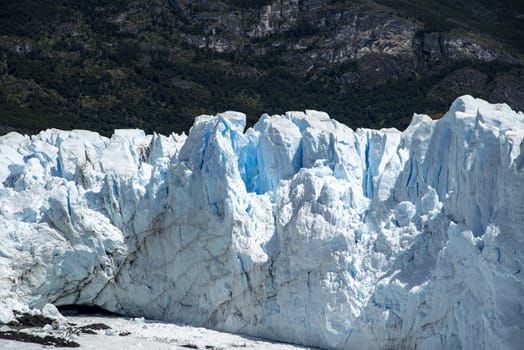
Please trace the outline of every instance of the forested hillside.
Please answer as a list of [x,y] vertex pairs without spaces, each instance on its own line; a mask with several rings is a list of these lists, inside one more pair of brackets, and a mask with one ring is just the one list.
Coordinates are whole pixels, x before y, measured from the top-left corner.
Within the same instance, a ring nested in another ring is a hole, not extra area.
[[135,127],[162,133],[188,130],[196,115],[238,110],[247,113],[249,122],[257,120],[261,113],[282,113],[288,110],[320,109],[352,127],[406,127],[413,111],[440,117],[456,96],[467,93],[496,102],[506,102],[516,109],[524,109],[524,3],[520,1],[377,1],[284,0],[274,1],[101,0],[5,0],[0,11],[0,134],[14,130],[29,133],[52,127],[65,129],[80,128],[95,130],[107,135],[117,128]]

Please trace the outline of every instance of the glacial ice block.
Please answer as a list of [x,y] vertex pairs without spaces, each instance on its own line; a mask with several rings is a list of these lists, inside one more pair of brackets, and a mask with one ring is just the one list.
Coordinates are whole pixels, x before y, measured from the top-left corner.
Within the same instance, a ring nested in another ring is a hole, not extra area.
[[197,117],[188,135],[146,135],[142,130],[119,130],[109,139],[92,132],[49,129],[31,137],[13,133],[0,137],[0,322],[8,322],[14,309],[73,304],[96,305],[122,314],[187,323],[330,349],[367,348],[469,349],[476,348],[519,349],[524,346],[524,230],[524,115],[503,104],[493,104],[468,96],[459,97],[440,121],[416,113],[408,129],[353,130],[318,111],[290,112],[283,115],[263,115],[255,126],[246,130],[245,114],[233,112]]

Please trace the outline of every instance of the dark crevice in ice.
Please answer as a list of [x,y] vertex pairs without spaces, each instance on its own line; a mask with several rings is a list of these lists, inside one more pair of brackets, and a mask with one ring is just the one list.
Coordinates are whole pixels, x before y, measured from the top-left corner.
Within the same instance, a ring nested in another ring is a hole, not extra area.
[[99,306],[93,305],[62,305],[57,307],[61,314],[65,316],[88,315],[93,315],[114,316],[123,316],[123,315],[106,310]]

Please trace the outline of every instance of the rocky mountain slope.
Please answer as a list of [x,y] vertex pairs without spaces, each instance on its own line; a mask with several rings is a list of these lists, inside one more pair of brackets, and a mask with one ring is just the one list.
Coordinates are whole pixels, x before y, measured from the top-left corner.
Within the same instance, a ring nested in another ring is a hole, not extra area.
[[457,95],[471,93],[494,102],[506,102],[516,109],[524,109],[524,4],[520,1],[493,2],[484,0],[443,1],[252,0],[248,1],[124,0],[71,1],[11,0],[3,4],[0,14],[0,133],[12,130],[32,132],[48,127],[92,129],[110,135],[115,127],[135,127],[166,133],[188,129],[196,115],[231,110],[247,111],[249,123],[253,123],[262,112],[281,113],[286,110],[321,109],[350,126],[388,126],[407,127],[410,111],[420,111],[438,118]]

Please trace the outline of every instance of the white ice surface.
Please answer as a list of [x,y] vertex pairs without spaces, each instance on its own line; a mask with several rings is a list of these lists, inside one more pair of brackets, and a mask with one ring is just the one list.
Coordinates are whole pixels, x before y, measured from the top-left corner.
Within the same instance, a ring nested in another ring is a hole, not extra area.
[[[80,343],[80,349],[90,350],[111,349],[150,350],[186,350],[191,346],[201,349],[230,350],[242,348],[254,350],[300,350],[313,349],[295,345],[275,342],[262,339],[242,336],[203,328],[141,319],[94,316],[68,316],[68,321],[74,323],[79,327],[97,323],[102,323],[112,328],[107,330],[98,330],[96,335],[86,334],[74,335],[68,339]],[[27,350],[34,350],[51,347],[33,343],[23,343],[15,341],[0,339],[0,349]],[[121,336],[121,334],[128,331],[129,335]]]
[[145,135],[141,130],[117,130],[110,140],[93,132],[49,130],[30,137],[12,133],[0,138],[0,321],[7,322],[13,315],[11,310],[24,307],[41,308],[47,303],[96,305],[122,314],[190,324],[326,348],[517,349],[524,347],[524,115],[503,104],[493,104],[465,95],[455,101],[446,115],[438,121],[416,114],[407,130],[352,130],[318,111],[289,112],[281,116],[264,115],[254,127],[245,130],[245,116],[237,112],[197,117],[189,135]]

